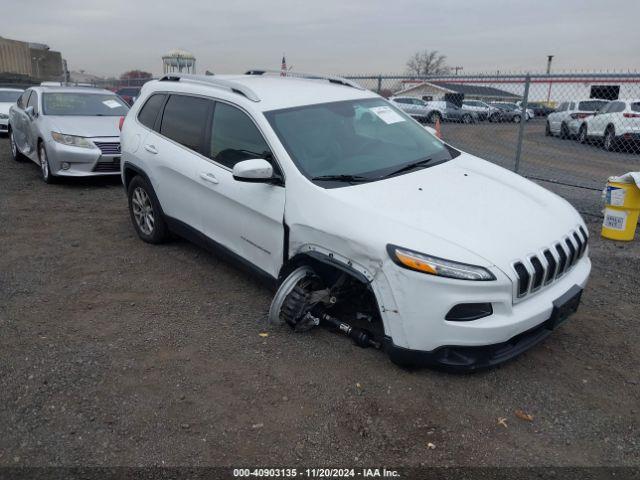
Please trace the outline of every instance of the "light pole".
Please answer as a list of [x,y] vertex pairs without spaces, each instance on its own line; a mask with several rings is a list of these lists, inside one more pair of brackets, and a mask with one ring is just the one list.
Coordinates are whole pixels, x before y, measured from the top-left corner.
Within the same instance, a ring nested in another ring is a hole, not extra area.
[[[550,75],[552,62],[554,55],[547,55],[547,67],[546,72],[548,76]],[[549,76],[549,83],[547,101],[547,105],[549,105],[551,92],[552,84],[551,78]]]

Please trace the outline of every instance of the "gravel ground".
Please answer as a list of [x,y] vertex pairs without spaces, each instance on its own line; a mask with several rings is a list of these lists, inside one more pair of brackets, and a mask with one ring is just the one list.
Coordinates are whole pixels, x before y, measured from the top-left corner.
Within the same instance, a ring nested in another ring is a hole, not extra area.
[[[0,465],[311,465],[316,466],[525,465],[640,465],[640,341],[638,332],[640,243],[619,244],[599,239],[599,218],[586,216],[592,235],[593,274],[579,312],[540,345],[501,368],[470,375],[453,375],[427,370],[407,371],[394,366],[381,352],[359,349],[336,335],[321,330],[300,334],[267,325],[265,317],[272,294],[244,272],[183,240],[156,247],[138,241],[129,222],[125,196],[117,180],[67,181],[59,185],[44,185],[35,164],[12,162],[7,139],[1,138],[0,143],[0,369]],[[531,422],[517,418],[516,409],[534,416]],[[546,185],[571,199],[571,189]],[[592,205],[596,191],[584,203]]]

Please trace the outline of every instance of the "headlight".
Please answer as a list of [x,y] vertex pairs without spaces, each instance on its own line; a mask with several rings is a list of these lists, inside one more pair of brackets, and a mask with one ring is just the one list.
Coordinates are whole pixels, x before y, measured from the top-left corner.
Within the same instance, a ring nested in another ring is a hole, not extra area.
[[66,145],[79,147],[84,148],[94,148],[94,144],[90,141],[83,137],[75,136],[71,135],[67,135],[55,132],[51,132],[51,137],[57,142]]
[[483,267],[448,260],[417,252],[392,245],[388,245],[387,249],[390,256],[395,263],[404,268],[438,276],[465,280],[480,281],[486,281],[495,280],[496,278],[490,271]]
[[1,113],[0,114],[0,119],[7,119],[10,117],[7,114]]

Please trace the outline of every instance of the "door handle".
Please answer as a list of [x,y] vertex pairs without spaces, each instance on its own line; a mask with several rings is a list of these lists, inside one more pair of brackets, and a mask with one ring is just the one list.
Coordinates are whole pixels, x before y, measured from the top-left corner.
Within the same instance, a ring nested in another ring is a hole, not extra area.
[[205,181],[213,184],[217,184],[220,182],[219,181],[214,174],[210,173],[204,173],[204,172],[200,174],[200,178]]
[[146,144],[148,145],[144,145],[144,149],[150,153],[153,154],[157,154],[158,152],[158,151],[154,145]]

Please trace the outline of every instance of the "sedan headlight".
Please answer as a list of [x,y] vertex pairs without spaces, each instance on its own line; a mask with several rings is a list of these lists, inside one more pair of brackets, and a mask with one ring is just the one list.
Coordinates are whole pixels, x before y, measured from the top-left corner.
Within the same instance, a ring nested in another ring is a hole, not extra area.
[[495,280],[496,278],[490,271],[483,267],[463,263],[444,259],[437,257],[417,252],[393,245],[388,245],[387,249],[390,256],[395,263],[404,268],[438,276],[464,280],[481,281],[486,281]]
[[63,134],[56,132],[51,132],[51,137],[57,142],[66,145],[84,148],[93,148],[96,146],[90,141],[83,137]]
[[10,117],[6,114],[2,113],[0,113],[0,119],[4,120],[9,118]]

